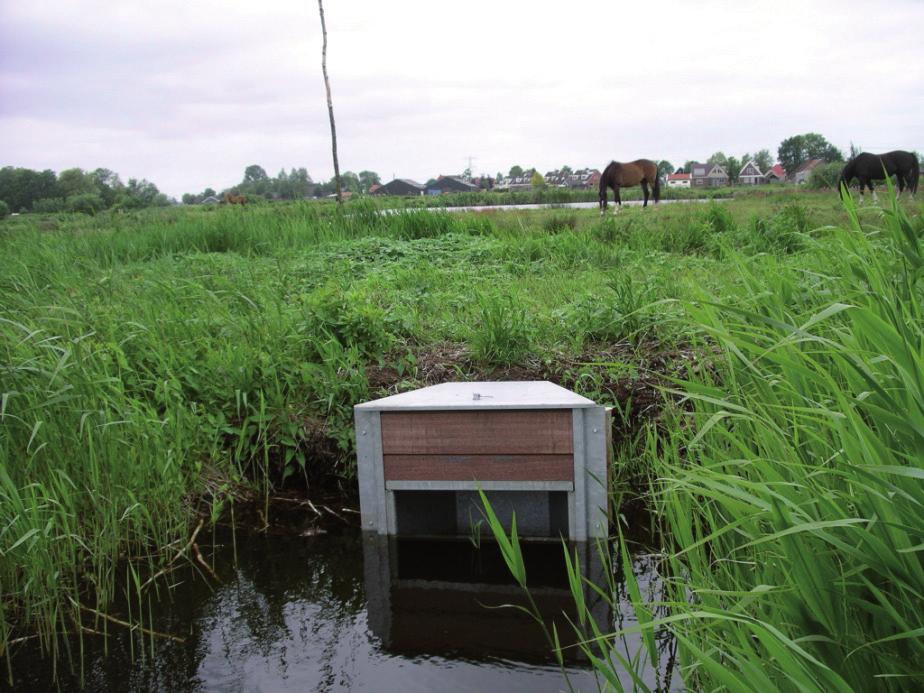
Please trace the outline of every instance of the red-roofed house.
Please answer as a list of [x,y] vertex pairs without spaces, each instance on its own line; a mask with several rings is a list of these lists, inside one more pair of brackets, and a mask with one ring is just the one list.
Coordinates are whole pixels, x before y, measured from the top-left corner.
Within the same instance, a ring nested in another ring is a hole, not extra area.
[[670,187],[682,187],[689,188],[691,185],[691,174],[687,173],[675,173],[667,175],[667,185]]
[[785,170],[781,164],[777,163],[769,169],[765,176],[766,183],[779,183],[785,181],[787,175]]

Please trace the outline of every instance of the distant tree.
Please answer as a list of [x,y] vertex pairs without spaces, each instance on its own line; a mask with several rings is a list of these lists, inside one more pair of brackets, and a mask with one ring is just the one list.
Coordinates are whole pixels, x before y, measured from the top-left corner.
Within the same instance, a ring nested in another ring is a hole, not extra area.
[[796,169],[806,158],[806,151],[803,136],[798,135],[786,139],[781,143],[778,149],[778,159],[785,170],[792,174]]
[[88,175],[93,186],[102,199],[104,204],[107,208],[114,205],[123,186],[118,174],[106,168],[97,168]]
[[725,167],[727,163],[728,159],[724,153],[720,151],[713,153],[708,159],[706,163],[711,164],[718,164],[721,166]]
[[184,205],[189,205],[196,204],[200,201],[196,195],[189,193],[185,193],[181,196],[181,200]]
[[733,184],[738,182],[740,173],[742,166],[742,162],[734,157],[727,157],[724,166],[729,178],[729,182]]
[[561,174],[566,175],[570,175],[574,172],[573,171],[571,167],[567,165],[563,165],[560,169]]
[[243,181],[246,183],[252,183],[260,181],[267,181],[269,177],[265,170],[259,165],[254,164],[249,166],[245,169]]
[[766,173],[771,167],[772,169],[773,161],[770,152],[766,149],[760,149],[753,157],[756,164],[762,173]]
[[657,166],[658,172],[659,177],[665,177],[670,174],[674,172],[674,168],[670,161],[664,160],[659,161]]
[[375,171],[363,170],[358,175],[360,185],[362,192],[367,193],[372,185],[381,184],[380,176]]
[[849,149],[849,159],[852,159],[859,155],[863,151],[862,148],[856,145],[851,141]]
[[355,194],[362,192],[360,180],[357,174],[351,171],[346,171],[341,174],[340,178],[341,188]]
[[65,197],[96,192],[96,186],[92,178],[79,168],[71,168],[63,171],[59,174],[58,181],[61,191]]
[[217,194],[215,190],[209,187],[208,187],[203,191],[202,196],[203,200],[204,199],[208,197],[217,197]]
[[546,182],[543,176],[537,171],[533,168],[532,174],[530,178],[530,184],[535,188],[542,188],[546,187]]
[[40,172],[24,168],[5,167],[0,170],[0,197],[9,205],[11,212],[28,211],[36,200],[43,198],[56,198],[62,196],[56,177],[53,171],[48,170]]
[[117,202],[118,206],[128,209],[140,208],[154,206],[166,206],[169,202],[168,198],[160,192],[155,184],[144,179],[139,180],[131,177],[124,187]]
[[683,168],[684,172],[688,173],[692,173],[692,168],[695,162],[691,160],[685,162],[682,168]]
[[501,183],[504,179],[504,178],[503,174],[499,171],[498,171],[495,177],[496,184],[497,183]]
[[843,160],[843,154],[818,133],[807,133],[802,135],[796,135],[786,139],[781,143],[778,149],[778,159],[785,170],[789,172],[795,171],[802,162],[811,159],[820,159],[829,163]]
[[100,195],[96,193],[81,193],[83,194],[74,195],[67,197],[67,207],[68,211],[93,215],[105,208],[105,205]]
[[514,178],[523,176],[524,170],[519,165],[515,165],[510,168],[509,175],[510,178]]
[[291,168],[289,176],[289,183],[293,199],[304,199],[310,196],[314,185],[313,181],[304,167],[297,168],[299,169]]
[[315,186],[314,195],[316,198],[325,197],[332,194],[336,194],[336,186],[337,182],[336,178],[331,178],[330,181],[322,182]]
[[425,186],[427,188],[434,188],[438,182],[436,178],[431,178],[426,181]]
[[0,219],[6,218],[10,213],[10,208],[8,204],[4,201],[0,199]]

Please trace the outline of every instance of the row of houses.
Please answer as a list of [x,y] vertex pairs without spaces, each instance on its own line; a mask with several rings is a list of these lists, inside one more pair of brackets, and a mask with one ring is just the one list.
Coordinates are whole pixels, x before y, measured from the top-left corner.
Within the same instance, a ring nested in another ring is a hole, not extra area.
[[485,189],[492,189],[494,185],[494,180],[486,177],[478,179],[465,180],[460,176],[441,176],[425,185],[410,179],[395,179],[384,185],[371,185],[369,192],[374,195],[397,195],[402,196],[415,195],[435,195],[460,192],[475,192]]
[[[402,178],[393,180],[387,184],[371,186],[369,193],[377,195],[398,195],[402,196],[433,195],[462,192],[475,192],[481,190],[509,191],[513,192],[533,189],[532,179],[536,171],[532,169],[520,176],[510,177],[500,180],[485,176],[478,178],[466,178],[462,176],[448,176],[442,175],[426,184],[422,184],[410,179]],[[601,173],[596,169],[581,169],[563,172],[559,170],[547,172],[543,178],[547,186],[577,189],[598,187]]]
[[[587,168],[574,171],[553,170],[545,173],[543,179],[547,187],[579,189],[595,188],[599,185],[600,171],[596,169]],[[521,190],[527,190],[532,188],[532,179],[536,170],[530,170],[518,177],[514,177],[503,180],[497,185],[497,189],[514,191]]]
[[[754,185],[770,183],[792,182],[797,184],[806,182],[811,171],[823,163],[822,159],[811,159],[800,164],[795,171],[789,174],[778,163],[763,173],[754,160],[749,160],[741,169],[738,176],[738,185]],[[729,177],[725,168],[719,164],[708,164],[693,163],[689,172],[669,174],[667,178],[667,185],[671,187],[720,187],[729,185]]]
[[[373,185],[369,192],[378,195],[435,195],[462,192],[475,192],[480,190],[515,191],[529,190],[533,188],[532,179],[536,171],[531,169],[520,176],[497,180],[489,177],[471,178],[456,175],[448,176],[441,175],[427,184],[422,184],[410,179],[396,179],[384,185]],[[745,163],[738,175],[738,185],[752,185],[787,182],[805,183],[812,170],[824,162],[820,159],[811,159],[804,162],[791,173],[787,173],[780,164],[776,164],[764,173],[753,159]],[[668,174],[666,184],[671,187],[695,188],[728,186],[730,181],[727,171],[723,165],[694,162],[688,172]],[[599,170],[587,168],[574,171],[552,170],[543,176],[546,185],[550,187],[581,189],[597,189],[601,174]]]

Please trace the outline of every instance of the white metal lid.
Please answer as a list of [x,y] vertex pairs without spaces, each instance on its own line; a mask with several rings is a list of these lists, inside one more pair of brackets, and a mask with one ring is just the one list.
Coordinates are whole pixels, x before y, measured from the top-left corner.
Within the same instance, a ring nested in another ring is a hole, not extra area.
[[415,410],[470,410],[493,409],[535,409],[584,408],[597,406],[593,401],[548,381],[495,381],[491,382],[449,382],[399,394],[355,405],[355,409],[379,411]]

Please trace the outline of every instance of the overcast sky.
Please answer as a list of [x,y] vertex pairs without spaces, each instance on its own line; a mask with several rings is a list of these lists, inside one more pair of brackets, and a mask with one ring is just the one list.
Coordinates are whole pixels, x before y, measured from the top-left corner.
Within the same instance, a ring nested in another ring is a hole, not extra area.
[[[610,159],[704,159],[717,150],[736,156],[767,147],[774,155],[782,138],[815,130],[844,150],[853,142],[868,151],[924,148],[924,1],[912,0],[885,3],[770,0],[605,2],[401,2],[327,0],[328,56],[341,170],[375,170],[387,181],[394,176],[424,180],[463,171],[472,156],[474,173],[507,172],[513,163],[545,171],[561,165],[603,167]],[[108,167],[127,177],[146,177],[171,196],[239,183],[246,165],[259,163],[273,176],[281,168],[305,167],[316,181],[332,177],[329,126],[321,67],[321,33],[316,1],[156,0],[0,0],[0,164],[50,169]]]

